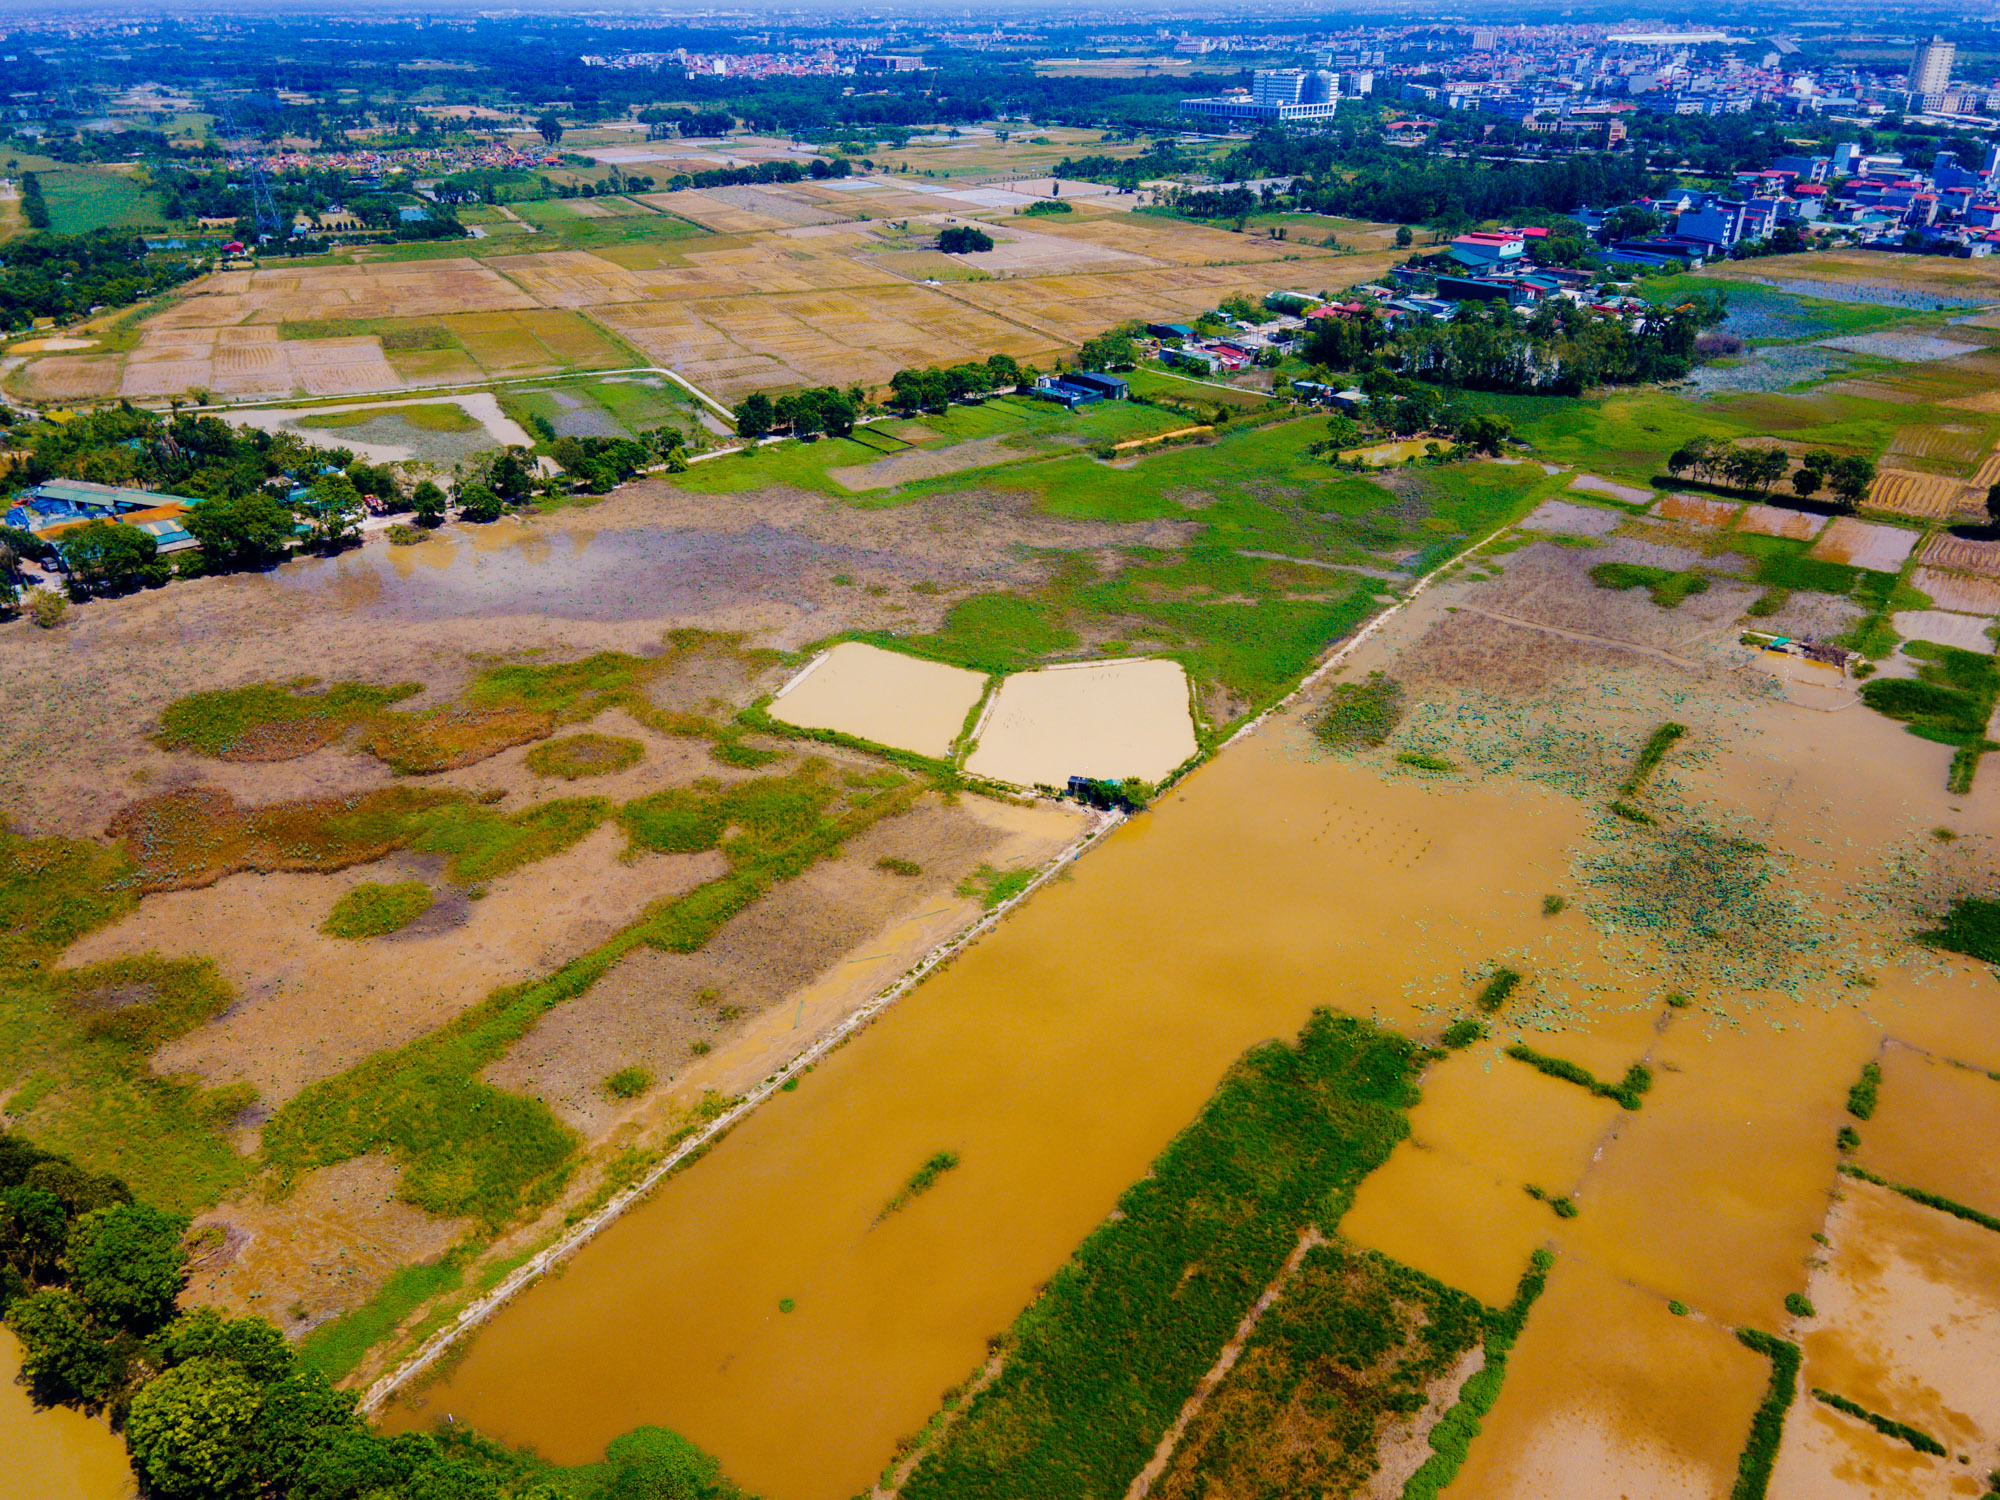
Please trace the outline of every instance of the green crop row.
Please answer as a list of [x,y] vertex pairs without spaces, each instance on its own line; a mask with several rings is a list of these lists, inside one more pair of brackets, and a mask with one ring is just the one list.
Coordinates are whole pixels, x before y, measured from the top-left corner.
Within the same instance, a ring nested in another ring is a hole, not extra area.
[[1295,1045],[1268,1044],[1241,1058],[1199,1117],[1168,1146],[1148,1176],[1124,1192],[1115,1216],[1091,1234],[1014,1326],[1004,1367],[904,1485],[908,1500],[1005,1495],[1119,1495],[1127,1488],[1251,1304],[1277,1273],[1306,1224],[1335,1224],[1357,1183],[1405,1136],[1422,1049],[1370,1023],[1317,1011]]

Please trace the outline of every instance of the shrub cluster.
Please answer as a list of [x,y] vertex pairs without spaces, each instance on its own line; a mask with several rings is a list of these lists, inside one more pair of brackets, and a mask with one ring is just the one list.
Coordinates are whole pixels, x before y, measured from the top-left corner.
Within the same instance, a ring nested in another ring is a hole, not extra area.
[[1937,1457],[1948,1457],[1948,1451],[1944,1445],[1928,1434],[1907,1424],[1873,1412],[1840,1395],[1815,1387],[1811,1393],[1822,1403],[1866,1423],[1885,1436],[1898,1439],[1917,1451]]
[[1361,681],[1336,683],[1329,691],[1324,705],[1310,723],[1320,744],[1339,750],[1382,746],[1403,716],[1405,705],[1402,685],[1378,670]]

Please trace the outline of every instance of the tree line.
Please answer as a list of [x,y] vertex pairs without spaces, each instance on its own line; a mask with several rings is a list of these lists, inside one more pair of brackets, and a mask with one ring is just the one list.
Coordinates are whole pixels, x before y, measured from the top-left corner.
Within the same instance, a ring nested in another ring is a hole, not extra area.
[[[1697,436],[1680,445],[1667,459],[1667,470],[1675,479],[1690,474],[1706,481],[1765,497],[1784,480],[1792,462],[1784,450],[1773,448],[1744,448],[1711,437]],[[1852,509],[1864,496],[1878,473],[1872,461],[1856,456],[1838,456],[1822,448],[1807,452],[1789,478],[1798,496],[1809,500],[1825,489],[1843,509]]]

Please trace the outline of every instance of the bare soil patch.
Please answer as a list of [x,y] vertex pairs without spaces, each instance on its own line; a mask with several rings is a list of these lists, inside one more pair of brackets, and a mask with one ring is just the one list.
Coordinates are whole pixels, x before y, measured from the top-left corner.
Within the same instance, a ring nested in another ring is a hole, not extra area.
[[294,1339],[318,1324],[364,1304],[397,1267],[441,1254],[470,1226],[464,1221],[432,1218],[396,1197],[400,1169],[380,1157],[364,1157],[307,1174],[294,1193],[278,1203],[247,1195],[198,1218],[196,1232],[215,1225],[227,1236],[224,1252],[196,1262],[182,1305],[217,1307],[230,1314],[267,1316]]
[[358,943],[327,937],[318,928],[341,895],[363,882],[435,878],[434,862],[400,857],[333,874],[233,875],[203,889],[152,896],[124,921],[88,936],[65,956],[71,965],[144,953],[212,957],[240,999],[223,1015],[170,1044],[155,1060],[161,1071],[190,1071],[213,1083],[252,1083],[265,1106],[280,1103],[309,1083],[436,1028],[497,986],[538,975],[605,940],[655,899],[684,892],[724,871],[721,855],[647,856],[625,864],[623,832],[607,825],[568,850],[495,880],[485,898],[470,903],[463,924]]
[[1845,563],[1875,571],[1898,572],[1919,540],[1919,533],[1910,529],[1864,522],[1844,515],[1833,519],[1807,554],[1816,559]]

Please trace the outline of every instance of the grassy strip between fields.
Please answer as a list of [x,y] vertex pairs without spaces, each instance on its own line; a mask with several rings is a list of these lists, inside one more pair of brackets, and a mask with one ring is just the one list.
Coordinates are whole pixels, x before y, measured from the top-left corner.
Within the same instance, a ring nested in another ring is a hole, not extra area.
[[1771,1360],[1772,1370],[1765,1398],[1754,1415],[1749,1435],[1739,1458],[1738,1475],[1730,1500],[1765,1500],[1782,1437],[1785,1418],[1795,1398],[1802,1357],[1797,1345],[1754,1329],[1740,1328],[1735,1332],[1740,1343]]
[[1633,1064],[1621,1082],[1615,1085],[1604,1082],[1580,1065],[1542,1053],[1518,1043],[1506,1047],[1506,1055],[1531,1066],[1544,1074],[1579,1085],[1599,1097],[1613,1100],[1630,1112],[1641,1108],[1642,1096],[1652,1085],[1652,1072],[1642,1064]]
[[1344,1212],[1354,1187],[1406,1134],[1421,1049],[1371,1024],[1319,1010],[1294,1046],[1268,1043],[1240,1059],[1199,1117],[1168,1146],[1149,1175],[1121,1196],[1118,1213],[1089,1236],[1012,1329],[1004,1368],[902,1487],[909,1500],[1006,1495],[1119,1495],[1139,1472],[1252,1301],[1268,1285],[1310,1221],[1331,1228]]
[[1840,1395],[1815,1387],[1812,1391],[1813,1396],[1822,1403],[1866,1423],[1885,1436],[1900,1440],[1916,1451],[1938,1457],[1948,1457],[1948,1452],[1944,1445],[1928,1434],[1907,1424],[1871,1411]]
[[1486,1311],[1485,1364],[1463,1383],[1458,1400],[1432,1428],[1428,1440],[1434,1452],[1405,1484],[1401,1500],[1433,1500],[1457,1475],[1469,1453],[1471,1441],[1481,1432],[1481,1419],[1489,1413],[1498,1396],[1505,1377],[1508,1356],[1525,1323],[1528,1312],[1545,1287],[1547,1274],[1555,1262],[1552,1254],[1543,1248],[1535,1251],[1508,1308]]

